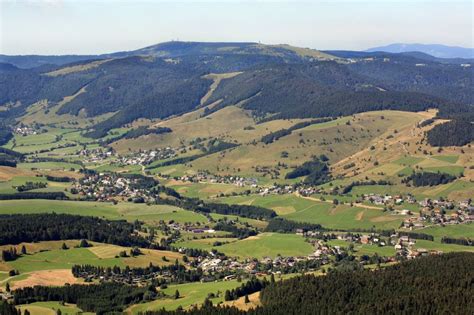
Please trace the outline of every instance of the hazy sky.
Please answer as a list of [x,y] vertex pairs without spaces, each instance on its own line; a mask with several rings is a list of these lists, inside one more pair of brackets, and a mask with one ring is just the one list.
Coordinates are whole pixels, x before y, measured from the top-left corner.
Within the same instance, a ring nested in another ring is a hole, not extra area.
[[141,0],[135,1],[85,0],[0,0],[0,54],[93,54],[135,49],[169,40],[198,41],[251,41],[272,44],[283,43],[319,49],[347,49],[360,50],[396,42],[419,43],[436,43],[469,47],[473,47],[473,1],[403,0],[396,1],[384,0],[373,1],[343,0],[323,1],[245,0],[199,1],[187,0],[163,1]]

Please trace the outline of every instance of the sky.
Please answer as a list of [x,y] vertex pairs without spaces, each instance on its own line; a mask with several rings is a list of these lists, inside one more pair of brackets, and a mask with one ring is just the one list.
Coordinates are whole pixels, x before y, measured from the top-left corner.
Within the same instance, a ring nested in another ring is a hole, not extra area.
[[136,49],[171,40],[194,41],[235,41],[258,42],[269,44],[287,44],[324,50],[332,49],[361,50],[392,43],[409,43],[442,44],[454,46],[473,47],[473,5],[471,0],[450,1],[432,0],[334,0],[294,1],[286,0],[203,0],[199,1],[189,0],[127,0],[0,0],[0,53],[9,55],[28,54],[58,55],[63,54],[95,54]]

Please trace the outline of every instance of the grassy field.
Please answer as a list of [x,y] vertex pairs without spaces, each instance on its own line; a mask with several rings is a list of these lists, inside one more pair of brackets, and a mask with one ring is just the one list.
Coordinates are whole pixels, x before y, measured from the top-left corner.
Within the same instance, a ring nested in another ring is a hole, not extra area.
[[415,246],[415,248],[421,248],[429,250],[438,250],[443,252],[444,253],[456,251],[465,251],[474,252],[474,248],[471,246],[466,246],[451,244],[446,244],[438,242],[434,242],[423,240],[417,240]]
[[230,184],[210,183],[197,183],[183,182],[171,180],[165,185],[174,189],[182,195],[193,198],[209,199],[210,197],[214,197],[220,194],[230,194],[234,192],[238,193],[250,189],[247,187],[239,187],[235,185]]
[[168,310],[173,310],[181,306],[187,308],[193,305],[199,305],[203,303],[208,294],[212,293],[216,294],[220,291],[220,296],[213,299],[211,299],[214,305],[224,300],[224,292],[237,287],[242,284],[234,280],[226,281],[202,283],[192,283],[176,285],[171,285],[162,291],[167,295],[174,296],[175,291],[178,290],[181,297],[178,299],[170,298],[160,299],[147,303],[135,305],[129,308],[128,311],[133,314],[146,311],[157,310],[164,308]]
[[59,309],[63,315],[75,315],[79,314],[88,315],[93,315],[93,313],[84,312],[75,305],[73,304],[67,304],[63,305],[58,302],[37,302],[29,304],[21,305],[17,307],[23,314],[26,309],[33,315],[56,315]]
[[248,258],[253,257],[258,258],[262,258],[266,256],[271,257],[275,257],[279,254],[283,256],[305,256],[311,253],[313,250],[312,246],[308,243],[300,236],[292,234],[266,233],[262,233],[257,236],[249,238],[217,247],[218,250],[228,255],[243,258]]
[[462,238],[462,237],[474,239],[474,224],[470,223],[472,224],[468,224],[448,225],[443,227],[439,226],[431,227],[420,230],[423,233],[429,234],[434,236],[436,241],[440,241],[443,236],[449,236],[455,238]]
[[121,258],[113,258],[103,259],[96,255],[88,248],[72,248],[68,250],[52,250],[23,256],[14,261],[7,263],[13,269],[18,270],[22,273],[25,273],[40,270],[65,269],[70,269],[75,264],[89,264],[98,266],[111,267],[115,266],[115,265],[123,267],[125,266]]
[[[129,253],[131,248],[102,243],[90,242],[94,246],[87,248],[77,248],[79,240],[71,240],[67,241],[51,241],[36,243],[25,243],[16,246],[18,251],[23,244],[27,249],[27,254],[20,257],[13,261],[0,263],[0,270],[5,271],[1,274],[0,281],[0,286],[4,286],[8,281],[12,286],[39,285],[62,285],[65,283],[75,283],[81,280],[73,277],[70,270],[73,265],[77,264],[82,265],[87,264],[96,266],[111,267],[116,266],[123,267],[127,266],[134,267],[147,267],[151,263],[158,266],[174,263],[176,259],[182,262],[182,255],[175,252],[146,249],[141,249],[142,254],[134,257],[119,257],[119,253],[123,251]],[[9,270],[18,270],[21,274],[13,277],[9,277],[4,273]],[[69,249],[65,250],[61,249],[62,243],[66,243]],[[7,245],[0,247],[4,250],[12,246]],[[163,257],[167,258],[166,262]]]
[[177,222],[197,222],[208,223],[207,219],[202,215],[190,211],[186,211],[173,206],[163,205],[152,205],[129,203],[120,203],[116,205],[109,203],[78,201],[37,200],[11,200],[0,202],[0,214],[31,213],[49,213],[53,212],[79,215],[103,217],[109,219],[125,219],[129,221],[133,221],[137,219],[151,224],[162,220],[166,221],[173,220]]
[[[305,256],[311,253],[313,249],[311,245],[305,241],[303,237],[293,234],[264,233],[241,240],[230,238],[193,239],[181,241],[174,245],[192,248],[196,248],[210,250],[215,249],[228,255],[234,257],[238,257],[242,259],[247,258],[253,258],[274,257],[278,255],[287,256]],[[229,242],[220,246],[213,246],[214,241]]]
[[58,162],[44,162],[26,163],[22,163],[18,165],[18,168],[29,169],[33,169],[52,170],[66,170],[73,169],[78,170],[82,168],[82,166],[78,164],[72,163],[62,162],[56,161]]
[[336,229],[373,228],[374,227],[382,229],[398,228],[404,217],[397,215],[392,215],[381,210],[356,207],[351,207],[348,205],[343,205],[333,206],[332,202],[324,202],[296,196],[294,195],[272,195],[263,197],[258,195],[249,195],[217,199],[222,202],[229,203],[246,204],[265,207],[272,209],[280,216],[284,218],[296,221],[320,224],[324,227]]
[[235,238],[222,238],[217,237],[213,238],[205,238],[195,239],[185,240],[174,243],[175,246],[178,247],[194,248],[206,250],[211,251],[215,247],[218,251],[219,249],[218,245],[217,247],[213,245],[216,242],[229,243],[233,243],[237,241],[237,239]]

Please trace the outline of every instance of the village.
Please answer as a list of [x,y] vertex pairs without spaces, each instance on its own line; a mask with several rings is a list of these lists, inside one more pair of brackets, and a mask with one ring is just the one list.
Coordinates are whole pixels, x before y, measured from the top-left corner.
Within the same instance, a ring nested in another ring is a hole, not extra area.
[[[275,257],[251,258],[240,260],[234,257],[229,257],[215,250],[211,251],[209,255],[195,257],[186,261],[187,269],[199,268],[200,272],[199,281],[203,282],[226,281],[242,277],[257,276],[267,276],[273,274],[277,275],[301,272],[310,272],[320,269],[325,265],[337,265],[355,253],[354,245],[360,244],[362,245],[393,246],[397,253],[391,257],[361,255],[356,261],[362,265],[396,262],[401,260],[414,259],[421,256],[442,254],[440,251],[415,248],[416,240],[407,235],[396,233],[389,236],[383,236],[376,233],[364,234],[343,233],[336,235],[324,235],[320,232],[310,231],[297,231],[298,235],[306,238],[314,246],[314,251],[306,256],[286,257],[279,255]],[[160,278],[159,283],[171,283],[176,280],[176,270],[172,268],[153,271],[150,266],[147,271],[135,272],[129,269],[121,270],[117,267],[104,269],[100,272],[83,270],[79,272],[75,271],[74,276],[84,278],[87,282],[97,281],[102,282],[109,281],[140,285],[145,285]],[[348,246],[331,245],[327,242],[332,239],[341,240],[347,242]],[[176,248],[179,253],[186,253],[186,248]],[[199,233],[214,233],[210,230]],[[324,241],[323,237],[328,237]]]
[[124,175],[113,173],[99,173],[95,174],[87,174],[78,181],[74,183],[70,191],[73,194],[77,194],[85,199],[89,200],[115,202],[120,201],[129,201],[137,203],[151,202],[155,202],[155,195],[149,190],[158,183],[152,178],[139,175]]
[[192,175],[184,175],[175,179],[183,182],[202,183],[209,183],[213,184],[217,183],[235,185],[239,187],[250,187],[254,188],[258,187],[258,180],[255,178],[248,178],[237,176],[233,176],[229,175],[223,176],[212,174],[208,172],[203,172],[201,171],[196,174]]
[[125,155],[118,155],[112,148],[108,147],[104,148],[100,147],[98,148],[89,149],[85,148],[77,152],[78,155],[84,158],[84,163],[98,163],[109,162],[120,166],[131,165],[137,165],[146,166],[158,160],[170,159],[176,156],[176,151],[170,147],[160,148],[152,150],[142,150]]

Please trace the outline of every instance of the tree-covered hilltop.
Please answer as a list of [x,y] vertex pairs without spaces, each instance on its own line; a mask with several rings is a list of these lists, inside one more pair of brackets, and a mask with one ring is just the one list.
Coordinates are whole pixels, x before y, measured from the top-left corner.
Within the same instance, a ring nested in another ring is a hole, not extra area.
[[[392,54],[371,56],[371,61],[360,60],[352,64],[326,55],[309,57],[283,46],[268,46],[251,43],[235,43],[236,47],[201,43],[164,43],[166,55],[153,53],[157,47],[124,54],[111,54],[95,60],[80,61],[62,66],[46,65],[31,69],[22,69],[6,64],[0,65],[0,102],[7,109],[0,111],[0,117],[11,119],[23,115],[29,106],[41,100],[48,100],[48,106],[54,106],[68,96],[76,95],[58,109],[57,114],[86,115],[90,117],[106,113],[114,113],[111,117],[97,124],[88,135],[97,138],[104,136],[108,130],[127,124],[138,118],[164,118],[195,110],[213,82],[203,76],[210,73],[243,72],[237,76],[222,80],[205,105],[222,100],[211,111],[246,100],[242,107],[251,110],[262,119],[334,117],[368,111],[390,109],[416,111],[440,107],[440,115],[445,118],[448,113],[470,111],[473,91],[472,77],[473,69],[464,68],[459,65],[419,59],[415,57]],[[426,66],[415,66],[421,63]]]
[[33,242],[59,240],[80,239],[86,239],[92,241],[101,242],[124,246],[130,246],[147,247],[150,245],[149,241],[135,233],[136,229],[141,228],[139,223],[133,224],[123,221],[110,221],[92,217],[51,213],[53,214],[26,214],[0,215],[0,245],[13,244],[19,244],[23,242]]
[[304,183],[312,185],[320,185],[325,183],[331,180],[330,171],[326,161],[322,161],[328,158],[324,156],[320,157],[313,157],[313,159],[304,163],[293,170],[287,173],[285,177],[287,179],[292,179],[301,177],[306,176]]
[[474,253],[452,253],[435,256],[429,256],[405,262],[379,270],[331,271],[324,276],[305,275],[269,284],[261,291],[260,298],[262,305],[253,310],[243,311],[228,307],[212,307],[208,301],[204,307],[192,309],[188,311],[157,311],[141,313],[145,315],[167,315],[182,314],[205,315],[235,315],[239,314],[258,315],[319,314],[464,314],[471,314],[474,307],[474,271],[472,267],[474,263]]
[[26,304],[43,301],[59,301],[76,304],[82,310],[88,312],[93,312],[99,315],[122,311],[129,305],[156,298],[158,293],[154,287],[141,287],[131,286],[115,283],[101,283],[103,284],[80,285],[77,284],[60,287],[55,287],[39,286],[22,288],[13,291],[14,301],[15,304]]
[[465,117],[456,117],[452,120],[448,122],[434,126],[432,129],[427,132],[427,140],[430,145],[443,147],[446,146],[462,146],[470,143],[474,141],[474,113],[469,116]]
[[17,163],[18,162],[22,161],[24,159],[24,155],[20,153],[6,148],[0,147],[0,166],[3,166],[16,167]]
[[[468,112],[469,97],[473,92],[472,82],[469,81],[470,72],[458,69],[453,65],[449,66],[432,63],[424,69],[415,66],[416,61],[396,63],[390,63],[375,59],[374,63],[379,67],[372,68],[371,63],[357,63],[360,68],[334,62],[324,62],[305,64],[277,65],[268,68],[245,72],[222,82],[208,101],[209,104],[218,100],[223,100],[217,108],[247,100],[242,106],[261,114],[274,113],[274,118],[334,117],[368,111],[390,109],[394,110],[419,111],[431,108],[442,108],[441,112],[451,112],[445,108],[454,108]],[[424,84],[412,83],[420,73],[424,75]],[[393,74],[393,78],[383,76],[388,68]],[[452,78],[454,81],[445,81],[446,77]],[[452,92],[440,93],[440,90]],[[402,77],[403,83],[398,82]],[[441,79],[442,74],[447,76]]]
[[454,181],[457,177],[446,173],[442,173],[438,172],[439,173],[427,172],[418,172],[410,175],[402,180],[402,183],[406,183],[408,186],[411,182],[415,187],[426,186],[432,186],[444,184]]
[[13,135],[11,131],[6,125],[6,124],[1,121],[0,122],[0,145],[3,145],[9,142]]

